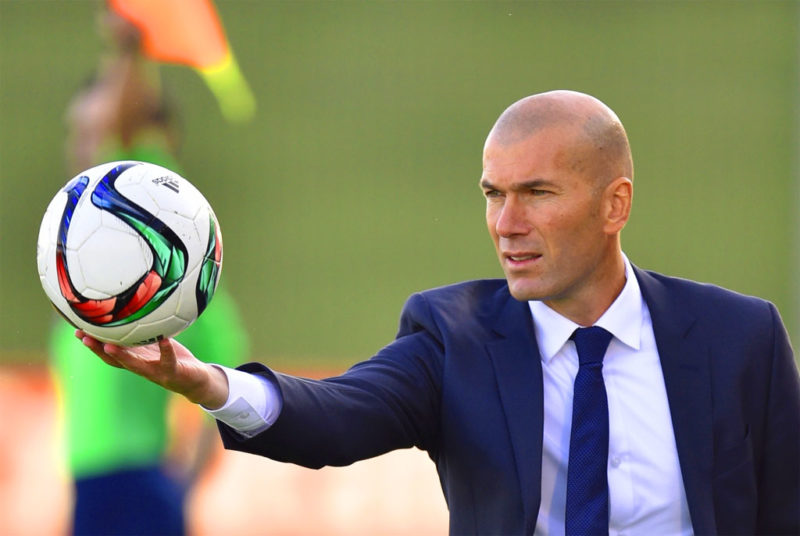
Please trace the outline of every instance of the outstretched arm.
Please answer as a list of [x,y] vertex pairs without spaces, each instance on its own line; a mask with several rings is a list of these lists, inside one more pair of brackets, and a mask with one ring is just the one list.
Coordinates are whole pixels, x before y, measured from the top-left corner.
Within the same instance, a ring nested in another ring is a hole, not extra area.
[[123,347],[99,341],[82,331],[77,329],[76,335],[87,347],[109,365],[128,370],[186,398],[192,402],[213,410],[222,407],[228,399],[229,389],[225,373],[217,367],[200,361],[185,347],[173,339],[165,339],[153,344],[135,347]]

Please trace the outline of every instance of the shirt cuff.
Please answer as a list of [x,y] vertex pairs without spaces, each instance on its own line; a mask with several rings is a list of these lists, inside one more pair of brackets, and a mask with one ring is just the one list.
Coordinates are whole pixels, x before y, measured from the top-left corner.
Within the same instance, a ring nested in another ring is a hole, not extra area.
[[216,419],[226,424],[243,436],[249,438],[269,428],[278,418],[282,405],[282,399],[276,385],[268,379],[261,376],[214,364],[219,369],[226,375],[228,381],[229,393],[226,403],[220,408],[213,410],[201,406],[201,408]]

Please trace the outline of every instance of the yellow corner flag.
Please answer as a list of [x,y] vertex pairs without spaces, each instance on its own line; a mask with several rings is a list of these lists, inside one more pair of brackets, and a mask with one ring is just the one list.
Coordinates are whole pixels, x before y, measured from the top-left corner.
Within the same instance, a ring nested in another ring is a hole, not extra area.
[[240,70],[227,40],[219,17],[211,0],[108,0],[109,7],[138,27],[142,35],[142,49],[144,54],[157,61],[187,65],[197,70],[213,93],[225,118],[233,122],[242,122],[251,119],[255,111],[255,100],[249,87]]

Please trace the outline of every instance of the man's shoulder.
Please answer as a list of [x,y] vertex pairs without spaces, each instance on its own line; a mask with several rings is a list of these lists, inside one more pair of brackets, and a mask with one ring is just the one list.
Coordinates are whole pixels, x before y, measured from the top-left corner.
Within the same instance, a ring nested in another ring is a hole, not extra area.
[[492,308],[504,303],[511,297],[509,293],[506,279],[477,279],[465,281],[428,289],[417,293],[416,296],[422,299],[433,308],[444,307],[450,310],[458,310],[474,312],[479,309]]
[[401,317],[401,326],[436,325],[447,331],[480,330],[493,323],[493,318],[512,300],[505,279],[480,279],[466,281],[433,288],[415,293],[407,301]]
[[768,306],[769,302],[762,298],[746,294],[714,284],[680,277],[666,275],[655,271],[637,269],[636,273],[644,296],[647,301],[668,297],[671,302],[694,308],[723,310],[734,311],[753,308],[764,309]]

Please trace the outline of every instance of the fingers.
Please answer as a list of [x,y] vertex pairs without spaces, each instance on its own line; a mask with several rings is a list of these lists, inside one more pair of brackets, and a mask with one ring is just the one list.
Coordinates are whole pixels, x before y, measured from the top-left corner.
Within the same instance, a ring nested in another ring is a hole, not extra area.
[[139,355],[131,349],[114,344],[97,340],[92,336],[81,330],[76,330],[76,337],[80,339],[84,345],[101,358],[105,362],[115,367],[133,370],[137,368],[137,362],[147,357],[145,353]]
[[160,362],[162,367],[170,370],[175,368],[177,361],[175,350],[170,338],[159,340],[158,345],[160,353]]
[[147,378],[156,383],[163,385],[172,379],[178,366],[178,360],[175,347],[170,339],[161,340],[156,344],[134,347],[125,347],[110,343],[104,343],[87,334],[81,330],[76,330],[75,335],[81,340],[83,344],[106,363],[118,368],[123,368]]
[[85,346],[109,365],[130,371],[172,391],[182,394],[197,390],[197,385],[203,381],[206,377],[198,364],[202,364],[184,347],[177,342],[167,339],[149,345],[130,347],[125,347],[114,344],[102,342],[81,330],[76,330],[75,335]]

